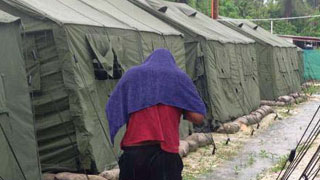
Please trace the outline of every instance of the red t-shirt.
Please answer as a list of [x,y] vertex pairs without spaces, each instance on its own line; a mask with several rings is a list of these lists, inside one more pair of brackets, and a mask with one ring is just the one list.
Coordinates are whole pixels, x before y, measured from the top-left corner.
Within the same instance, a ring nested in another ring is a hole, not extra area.
[[127,125],[127,129],[121,143],[121,147],[128,146],[140,143],[146,141],[160,141],[161,149],[167,152],[174,153],[179,153],[179,128],[180,118],[182,113],[182,109],[171,106],[159,104],[154,106],[135,112],[130,115],[130,119]]

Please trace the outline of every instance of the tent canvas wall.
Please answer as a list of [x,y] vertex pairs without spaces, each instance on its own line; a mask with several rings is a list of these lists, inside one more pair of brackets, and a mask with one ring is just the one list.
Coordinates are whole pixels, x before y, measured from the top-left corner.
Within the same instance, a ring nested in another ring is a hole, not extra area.
[[[84,169],[100,172],[116,164],[112,149],[105,136],[108,132],[108,125],[105,115],[104,109],[109,95],[122,74],[129,68],[142,62],[152,50],[161,47],[169,49],[173,54],[180,68],[185,69],[185,56],[183,35],[166,24],[125,0],[70,0],[66,1],[54,0],[1,0],[0,9],[7,11],[21,18],[24,26],[24,48],[28,73],[32,76],[33,103],[35,111],[40,158],[43,171],[77,171]],[[188,134],[188,123],[183,122],[182,135]],[[120,134],[116,139],[115,148],[119,146]],[[97,80],[101,75],[105,80]],[[120,149],[115,149],[117,155]]]
[[215,21],[185,4],[169,2],[158,0],[129,0],[134,4],[142,8],[156,16],[185,34],[186,63],[187,73],[191,76],[207,106],[208,112],[207,123],[206,127],[211,126],[216,126],[218,122],[222,123],[251,112],[259,106],[260,102],[257,68],[254,41]]
[[304,79],[308,81],[309,80],[320,80],[320,50],[304,50],[304,55],[303,53],[304,59],[304,64],[305,70],[304,75]]
[[304,54],[304,50],[298,47],[297,46],[298,52],[298,62],[300,77],[300,82],[302,85],[305,81],[306,80],[304,76],[305,71],[304,67],[305,69]]
[[256,48],[258,63],[259,74],[260,90],[261,99],[273,100],[280,96],[289,94],[295,92],[299,91],[301,83],[300,80],[301,72],[299,72],[299,59],[297,49],[295,45],[288,42],[277,36],[270,33],[262,28],[251,22],[247,20],[234,20],[226,18],[221,18],[229,21],[220,21],[220,22],[249,37],[257,41]]
[[21,49],[20,22],[19,18],[10,15],[0,10],[0,93],[0,158],[1,162],[0,169],[0,179],[7,180],[41,180],[41,174],[37,150],[37,144],[35,135],[34,122],[31,105],[31,99],[30,99],[24,62]]

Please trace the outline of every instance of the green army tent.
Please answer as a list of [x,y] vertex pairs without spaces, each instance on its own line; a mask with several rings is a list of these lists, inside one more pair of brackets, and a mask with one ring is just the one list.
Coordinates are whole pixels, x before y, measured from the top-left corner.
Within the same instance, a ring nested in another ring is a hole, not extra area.
[[[108,142],[108,125],[105,115],[105,104],[113,88],[123,73],[129,68],[142,62],[152,50],[161,47],[169,49],[173,54],[180,68],[185,69],[185,56],[183,35],[166,24],[125,0],[70,0],[66,1],[54,0],[0,0],[0,9],[4,10],[21,18],[24,26],[24,48],[28,73],[32,76],[33,103],[35,111],[40,159],[43,171],[78,171],[85,169],[95,172],[100,172],[116,164],[115,157],[119,152],[118,148],[114,150]],[[188,124],[184,121],[183,131],[185,136],[188,131]],[[120,136],[116,138],[116,147],[118,147]]]
[[260,103],[256,57],[254,47],[254,41],[215,21],[185,4],[181,3],[176,3],[159,0],[129,0],[134,4],[142,8],[156,16],[185,34],[186,64],[187,71],[192,78],[207,106],[208,114],[206,128],[199,128],[202,130],[210,130],[217,125],[249,113],[258,107]]
[[298,47],[297,46],[298,52],[298,64],[300,76],[300,82],[302,85],[305,81],[306,80],[304,76],[305,72],[305,65],[304,54],[304,50]]
[[0,180],[41,180],[41,174],[37,150],[37,144],[35,136],[34,122],[31,105],[31,99],[30,99],[24,62],[21,49],[20,22],[19,18],[10,15],[0,10],[0,145]]
[[247,36],[256,40],[256,48],[258,64],[259,73],[260,91],[261,99],[272,100],[277,98],[280,96],[289,94],[300,90],[301,80],[300,81],[301,72],[299,72],[299,59],[297,49],[295,45],[275,35],[274,35],[255,24],[247,20],[234,20],[226,18],[222,18],[220,22]]

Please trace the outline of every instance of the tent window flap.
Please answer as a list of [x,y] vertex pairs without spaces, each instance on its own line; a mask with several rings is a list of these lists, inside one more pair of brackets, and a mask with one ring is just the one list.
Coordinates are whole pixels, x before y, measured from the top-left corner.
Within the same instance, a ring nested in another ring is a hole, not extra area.
[[90,47],[95,57],[94,58],[93,62],[95,65],[95,69],[103,69],[109,76],[113,77],[114,58],[114,54],[112,48],[112,44],[108,37],[109,36],[104,35],[94,34],[87,34],[86,37]]

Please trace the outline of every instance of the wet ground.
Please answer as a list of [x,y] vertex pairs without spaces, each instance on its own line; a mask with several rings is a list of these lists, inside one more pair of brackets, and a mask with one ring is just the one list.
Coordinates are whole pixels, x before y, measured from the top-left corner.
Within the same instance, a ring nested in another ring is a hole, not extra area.
[[265,130],[262,132],[254,136],[247,141],[236,157],[231,160],[224,163],[220,166],[214,169],[214,171],[200,177],[199,180],[250,180],[261,179],[260,174],[267,169],[268,169],[276,164],[280,158],[290,153],[290,150],[295,148],[304,131],[311,119],[317,108],[320,104],[320,99],[318,95],[312,100],[300,105],[296,108],[293,116],[280,120],[276,121]]

